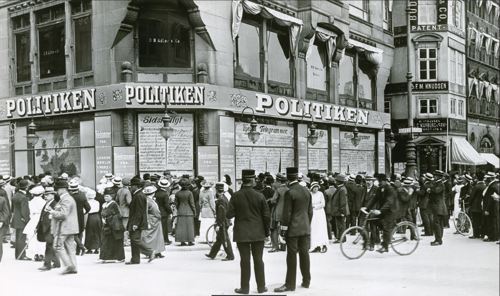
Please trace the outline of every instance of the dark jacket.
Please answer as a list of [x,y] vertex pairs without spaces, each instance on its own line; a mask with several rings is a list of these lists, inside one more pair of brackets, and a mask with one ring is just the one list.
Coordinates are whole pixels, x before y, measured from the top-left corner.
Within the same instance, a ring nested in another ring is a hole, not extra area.
[[226,216],[229,220],[234,217],[233,240],[236,242],[255,242],[264,241],[269,234],[270,224],[270,212],[266,201],[263,194],[253,189],[251,186],[243,185],[240,190],[236,192],[230,200]]
[[133,231],[133,225],[137,226],[137,230],[142,230],[147,229],[148,225],[146,212],[147,204],[146,196],[142,192],[142,188],[131,187],[132,196],[132,200],[129,209],[129,218],[127,227],[128,231]]
[[[198,187],[195,187],[191,192],[192,192],[194,208],[194,216],[198,219],[200,214],[201,208],[199,201],[200,190],[202,190]],[[176,195],[177,197],[177,194]]]
[[271,209],[272,204],[272,200],[274,193],[274,191],[272,187],[268,185],[266,185],[262,190],[262,194],[263,194],[265,198],[268,203],[268,205]]
[[273,226],[272,224],[273,230],[275,226],[276,227],[278,222],[280,222],[283,214],[283,210],[284,204],[285,194],[288,190],[288,186],[285,184],[280,184],[276,189],[274,192],[271,202],[273,206],[272,207],[272,211],[271,211]]
[[26,194],[20,191],[16,191],[12,198],[12,208],[13,210],[11,227],[15,229],[24,229],[24,228],[30,219],[30,214],[29,207],[28,198]]
[[500,193],[500,181],[499,183],[498,179],[487,185],[486,193],[483,197],[483,210],[489,212],[489,215],[493,216],[497,216],[498,214],[498,208],[497,210],[498,202],[493,198],[493,194],[495,194],[495,192],[498,196]]
[[[367,207],[367,206],[371,201],[372,200],[376,197],[378,189],[378,187],[373,185],[370,189],[365,196],[364,200],[363,201],[363,207]],[[378,207],[378,205],[374,205],[374,207]]]
[[443,182],[441,181],[437,181],[431,186],[431,190],[429,200],[429,206],[431,210],[433,215],[446,215],[448,214],[446,205],[445,194],[445,186]]
[[216,202],[215,200],[216,212],[216,224],[222,227],[229,227],[229,222],[226,216],[227,212],[228,204],[229,202],[225,195],[223,194],[216,193],[217,197]]
[[[177,216],[196,216],[197,211],[195,202],[194,197],[192,192],[186,189],[185,189],[178,191],[175,195],[175,203],[177,210]],[[199,191],[198,193],[198,199],[199,197]]]
[[162,217],[168,217],[172,212],[171,208],[169,204],[170,189],[167,188],[166,190],[160,188],[155,194],[156,204],[157,202]]
[[84,231],[85,227],[84,220],[84,215],[90,211],[90,205],[84,193],[80,191],[79,191],[75,193],[70,193],[70,194],[74,199],[76,203],[79,231],[80,233]]
[[472,188],[469,200],[470,212],[479,213],[481,213],[483,209],[481,203],[482,203],[483,193],[486,187],[486,185],[484,181],[478,181]]
[[397,210],[397,214],[396,218],[400,218],[405,217],[408,212],[409,207],[410,205],[410,201],[411,197],[409,193],[405,188],[401,187],[400,186],[397,190],[396,206]]
[[332,198],[331,205],[330,209],[328,210],[331,214],[333,216],[340,216],[344,215],[345,216],[349,215],[348,197],[347,196],[348,192],[345,186],[344,185],[340,185],[335,192]]
[[417,192],[418,200],[418,204],[420,209],[427,209],[429,205],[429,199],[430,195],[427,191],[427,189],[430,189],[432,185],[432,183],[430,182],[425,182],[420,188]]
[[6,191],[1,188],[0,189],[0,220],[3,224],[3,225],[0,229],[7,229],[9,228],[10,218],[11,218],[10,207],[8,197]]
[[111,235],[116,240],[124,238],[124,229],[120,212],[118,204],[115,201],[111,201],[107,206],[102,208],[101,216],[104,222],[103,227],[103,233],[106,235]]
[[330,187],[326,189],[324,193],[325,199],[325,214],[329,216],[333,216],[332,211],[332,207],[333,197],[337,189],[333,186],[330,186]]
[[51,222],[50,213],[46,211],[45,210],[47,206],[48,205],[52,208],[55,208],[58,202],[54,199],[48,204],[45,204],[41,213],[39,221],[37,225],[37,240],[41,242],[53,243],[53,237],[51,231]]
[[[397,213],[396,197],[396,193],[394,189],[391,185],[387,184],[385,186],[381,186],[378,188],[376,196],[368,203],[367,208],[368,210],[374,209],[378,209],[381,213],[380,217],[383,223],[392,223],[394,220]],[[378,208],[374,207],[378,204]]]
[[311,228],[310,226],[313,214],[312,201],[312,197],[310,191],[306,188],[302,186],[296,181],[289,184],[289,189],[285,194],[284,207],[281,225],[286,227],[287,231],[287,237],[296,237],[310,235]]

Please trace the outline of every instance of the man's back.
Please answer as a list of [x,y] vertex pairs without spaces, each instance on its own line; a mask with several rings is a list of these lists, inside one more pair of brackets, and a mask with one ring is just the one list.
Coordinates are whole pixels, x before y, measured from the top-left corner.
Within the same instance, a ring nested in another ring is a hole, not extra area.
[[290,189],[285,193],[284,210],[283,209],[282,224],[284,226],[288,226],[287,235],[289,237],[294,237],[306,235],[309,235],[311,230],[310,225],[313,213],[312,206],[312,200],[311,195],[307,188],[303,187],[297,182],[292,182],[290,185]]

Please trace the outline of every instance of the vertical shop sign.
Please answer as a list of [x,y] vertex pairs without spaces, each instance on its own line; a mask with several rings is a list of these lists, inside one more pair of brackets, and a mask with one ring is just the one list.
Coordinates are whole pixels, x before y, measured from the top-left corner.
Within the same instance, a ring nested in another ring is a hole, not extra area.
[[232,182],[235,182],[236,175],[235,170],[235,127],[234,118],[230,117],[222,116],[220,118],[220,150],[220,174],[221,178],[227,174],[231,178]]
[[308,155],[307,148],[308,144],[307,139],[308,128],[306,124],[299,124],[297,127],[297,138],[298,144],[297,148],[298,152],[298,166],[299,172],[306,174],[308,170]]
[[9,126],[7,125],[3,125],[1,126],[0,127],[0,174],[3,175],[9,175],[11,174],[10,169],[10,154],[11,156],[10,149],[10,143]]
[[377,150],[378,156],[378,173],[380,173],[384,174],[385,172],[385,131],[384,130],[380,131],[379,131],[377,136],[378,140]]
[[113,163],[114,171],[114,176],[119,176],[123,178],[131,178],[136,175],[136,155],[135,146],[128,146],[130,147],[124,146],[126,147],[114,147],[113,151],[114,151]]
[[213,182],[217,182],[219,179],[219,155],[218,146],[198,146],[198,161],[197,166],[198,170],[198,174],[204,177],[206,181]]
[[332,152],[331,150],[332,164],[332,171],[335,172],[341,172],[340,153],[340,132],[339,128],[335,127],[331,127],[331,142],[332,140],[331,146]]
[[437,7],[437,24],[440,25],[447,25],[448,21],[448,0],[438,0]]
[[95,142],[96,176],[96,184],[99,184],[99,180],[107,173],[112,172],[112,155],[111,120],[111,116],[100,116],[95,118]]

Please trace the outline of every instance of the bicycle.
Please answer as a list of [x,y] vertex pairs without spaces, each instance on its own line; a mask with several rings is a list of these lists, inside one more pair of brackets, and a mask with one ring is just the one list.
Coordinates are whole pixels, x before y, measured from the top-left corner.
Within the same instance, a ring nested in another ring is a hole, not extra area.
[[467,214],[465,210],[465,202],[463,198],[461,202],[462,204],[461,208],[457,216],[453,220],[454,226],[457,232],[462,235],[465,236],[471,236],[472,234],[472,222],[470,218]]
[[[380,219],[381,218],[376,217],[378,210],[372,210],[368,213],[362,209],[359,215],[366,215],[366,218],[361,226],[352,226],[345,230],[341,236],[340,241],[340,248],[343,255],[349,259],[359,259],[368,249],[369,231],[368,224]],[[420,236],[417,226],[413,223],[409,221],[403,221],[396,224],[392,231],[390,245],[392,250],[399,255],[404,256],[412,254],[417,248],[419,244]]]
[[[219,226],[215,223],[208,228],[205,235],[206,241],[209,247],[213,247],[212,246],[216,240],[217,232],[215,228]],[[232,224],[231,224],[228,229],[228,234],[230,237],[231,239],[232,235]]]

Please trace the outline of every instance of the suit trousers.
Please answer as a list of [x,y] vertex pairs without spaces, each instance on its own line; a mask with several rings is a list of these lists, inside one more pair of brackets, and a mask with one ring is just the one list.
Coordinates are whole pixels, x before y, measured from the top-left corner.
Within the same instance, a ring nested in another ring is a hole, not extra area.
[[280,250],[279,235],[280,230],[276,227],[271,229],[271,236],[270,234],[272,249],[278,250],[279,248]]
[[26,256],[25,252],[26,242],[26,234],[23,234],[23,230],[25,229],[15,229],[16,234],[15,235],[15,258],[21,258]]
[[483,220],[482,213],[480,212],[470,212],[470,217],[472,221],[473,233],[473,237],[477,238],[481,238],[482,236],[482,224]]
[[162,216],[161,219],[162,228],[164,240],[165,243],[170,242],[169,237],[169,217],[167,216]]
[[54,243],[54,248],[58,257],[64,265],[68,269],[76,271],[77,270],[76,253],[76,248],[75,235],[61,235],[56,237]]
[[286,257],[287,267],[286,280],[285,285],[289,288],[295,289],[296,285],[297,261],[297,252],[299,255],[299,263],[302,276],[302,283],[309,284],[311,280],[309,251],[310,245],[310,235],[304,235],[306,236],[292,237],[286,237],[287,247],[287,259]]
[[342,235],[346,228],[346,218],[341,216],[336,216],[334,217],[335,223],[335,235],[337,240],[340,240]]
[[3,254],[3,238],[6,232],[7,228],[8,227],[4,227],[0,228],[0,240],[1,238],[0,245],[0,262],[1,262]]
[[74,235],[74,239],[77,246],[75,252],[79,252],[84,250],[85,248],[82,242],[83,234],[83,232],[81,232],[76,235]]
[[332,225],[334,223],[331,223],[333,219],[334,218],[330,215],[326,215],[326,219],[328,235],[328,239],[331,240],[332,238],[332,228],[333,230]]
[[131,231],[129,232],[131,243],[131,251],[132,255],[131,262],[136,263],[140,263],[140,255],[141,253],[146,254],[148,255],[153,253],[154,251],[146,245],[144,243],[141,238],[141,234],[142,232],[141,230],[137,230],[135,231]]
[[432,216],[431,211],[425,208],[420,208],[420,212],[422,220],[423,225],[424,227],[424,231],[426,235],[432,235]]
[[444,222],[447,216],[445,215],[433,215],[433,230],[435,238],[435,241],[438,242],[442,243],[443,231]]
[[53,262],[54,266],[60,266],[60,261],[58,257],[56,255],[56,250],[55,252],[53,241],[47,242],[46,243],[44,260],[44,266],[51,268],[52,267],[51,265]]
[[258,241],[254,242],[238,242],[237,245],[240,256],[240,267],[241,271],[240,280],[240,288],[247,291],[249,290],[249,284],[251,273],[250,266],[251,268],[250,257],[252,255],[254,266],[254,271],[258,289],[261,289],[265,287],[265,280],[264,263],[262,259],[264,246],[264,241]]
[[216,239],[208,255],[212,257],[212,258],[216,258],[215,257],[219,251],[221,246],[223,247],[225,252],[226,252],[227,258],[234,259],[234,253],[233,253],[231,241],[229,237],[228,232],[226,227],[219,227],[217,232]]

